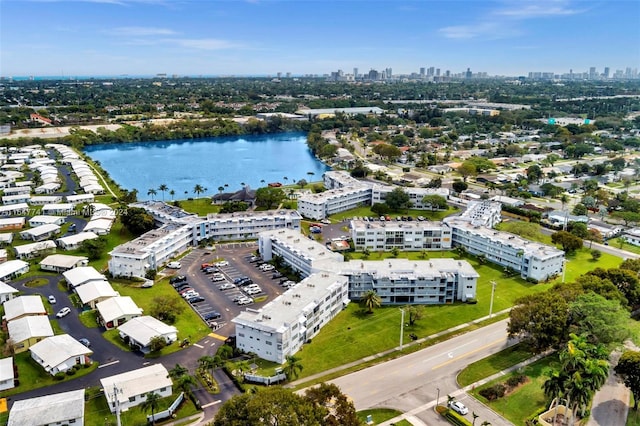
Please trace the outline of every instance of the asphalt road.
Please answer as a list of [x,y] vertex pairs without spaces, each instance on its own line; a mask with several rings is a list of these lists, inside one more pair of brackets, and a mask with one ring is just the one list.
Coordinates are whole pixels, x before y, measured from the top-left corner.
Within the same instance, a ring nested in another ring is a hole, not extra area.
[[469,397],[458,387],[456,380],[457,374],[470,363],[502,350],[517,341],[508,339],[506,329],[507,319],[483,328],[464,334],[414,353],[344,376],[332,381],[353,400],[357,411],[372,408],[393,408],[416,416],[428,424],[439,424],[442,420],[433,410],[438,398],[441,405],[446,404],[448,394],[462,401],[470,409],[467,417],[471,420],[471,412],[479,413],[478,424],[486,420],[495,426],[510,424],[480,403]]

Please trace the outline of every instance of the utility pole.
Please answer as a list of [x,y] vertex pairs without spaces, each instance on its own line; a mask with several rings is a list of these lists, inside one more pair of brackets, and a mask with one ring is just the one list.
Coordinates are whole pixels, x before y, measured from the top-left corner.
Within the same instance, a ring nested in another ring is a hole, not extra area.
[[114,383],[113,393],[115,404],[116,418],[117,422],[117,426],[121,426],[120,411],[119,401],[118,394],[122,391],[116,387],[118,386]]
[[490,307],[489,318],[492,318],[493,312],[493,305],[495,289],[497,284],[495,281],[491,281],[492,289],[491,296]]
[[404,349],[403,348],[403,336],[404,318],[405,314],[404,309],[400,309],[401,311],[401,319],[400,338],[400,350]]

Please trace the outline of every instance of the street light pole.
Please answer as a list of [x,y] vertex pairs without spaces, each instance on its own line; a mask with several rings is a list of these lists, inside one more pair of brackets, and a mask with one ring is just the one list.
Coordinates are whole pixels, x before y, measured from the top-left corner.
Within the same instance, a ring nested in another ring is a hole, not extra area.
[[437,393],[436,408],[438,407],[439,403],[439,396],[440,390],[438,386],[437,388]]
[[497,284],[495,281],[491,281],[492,289],[491,296],[490,307],[489,318],[492,318],[493,312],[493,305],[495,289]]

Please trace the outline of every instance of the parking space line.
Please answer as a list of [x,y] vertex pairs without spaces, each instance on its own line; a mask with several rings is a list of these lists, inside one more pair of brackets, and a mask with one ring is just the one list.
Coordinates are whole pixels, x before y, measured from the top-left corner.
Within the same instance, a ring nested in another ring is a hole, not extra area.
[[195,346],[199,348],[204,348],[204,347],[196,343],[194,343],[193,346]]

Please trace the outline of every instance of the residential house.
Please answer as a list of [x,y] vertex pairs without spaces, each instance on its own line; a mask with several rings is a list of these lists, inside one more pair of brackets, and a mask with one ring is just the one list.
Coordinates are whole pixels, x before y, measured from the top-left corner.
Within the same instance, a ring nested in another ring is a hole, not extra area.
[[5,205],[12,205],[24,203],[28,203],[29,202],[31,197],[30,197],[29,193],[25,193],[27,194],[6,195],[2,196],[2,203]]
[[10,412],[7,426],[38,426],[61,425],[84,425],[85,393],[84,389],[71,391],[16,401],[12,406]]
[[66,215],[64,216],[70,215],[74,213],[75,205],[68,203],[55,203],[53,204],[48,204],[43,206],[41,212],[44,215]]
[[111,412],[114,413],[117,406],[123,412],[144,402],[148,393],[155,393],[162,397],[169,397],[172,393],[172,382],[165,367],[161,364],[153,364],[153,365],[100,379],[101,387],[105,391],[105,395]]
[[48,196],[32,196],[29,201],[29,204],[33,206],[41,206],[59,203],[62,201],[62,196],[50,195],[46,195]]
[[36,242],[45,240],[59,233],[61,229],[59,225],[53,224],[44,224],[20,232],[20,237],[24,240],[31,240]]
[[67,283],[68,288],[72,289],[90,282],[95,281],[102,281],[106,280],[105,276],[99,272],[92,266],[82,266],[70,269],[62,273],[63,276]]
[[30,348],[31,358],[45,369],[47,373],[54,375],[61,372],[65,372],[76,365],[83,365],[91,363],[90,356],[94,353],[90,349],[66,333],[49,337],[37,343]]
[[0,233],[0,245],[4,246],[9,245],[13,242],[13,238],[14,234],[12,233]]
[[29,226],[34,227],[51,224],[62,226],[65,222],[65,216],[37,215],[32,217],[28,220]]
[[90,203],[94,202],[95,198],[96,197],[92,194],[80,194],[76,195],[67,195],[65,198],[67,203],[69,203],[75,205],[86,203]]
[[30,208],[27,203],[21,203],[17,204],[4,206],[0,206],[0,217],[4,217],[14,215],[25,215],[29,212]]
[[49,255],[40,262],[40,269],[47,271],[53,271],[51,272],[61,273],[77,267],[87,266],[88,262],[88,258],[83,256],[75,256],[60,254],[55,254],[53,255]]
[[29,263],[21,260],[10,260],[1,264],[0,265],[0,280],[5,280],[5,281],[13,279],[29,271]]
[[88,240],[97,239],[99,236],[92,232],[81,232],[79,233],[59,238],[56,241],[59,247],[64,250],[75,250],[79,248],[84,241]]
[[0,281],[0,304],[4,304],[5,302],[14,298],[19,292],[20,291],[2,281]]
[[625,240],[628,243],[636,246],[640,246],[640,228],[633,228],[625,231],[622,236]]
[[142,311],[129,296],[118,296],[109,298],[96,304],[96,308],[98,312],[98,322],[107,329],[111,329],[116,328],[131,319],[142,315]]
[[13,357],[9,357],[5,358],[0,358],[0,392],[14,388],[16,385],[16,371],[14,367]]
[[10,217],[8,218],[0,218],[0,231],[5,231],[18,230],[23,228],[25,223],[25,217]]
[[138,350],[145,354],[150,352],[150,344],[152,339],[156,337],[162,337],[168,345],[177,340],[177,328],[166,324],[159,320],[151,316],[142,316],[133,318],[122,325],[118,327],[120,337],[135,350]]
[[119,293],[114,290],[107,280],[102,281],[92,281],[81,286],[75,287],[75,291],[78,295],[83,305],[92,309],[95,309],[97,303],[101,302],[110,298],[119,296]]
[[24,352],[37,343],[46,338],[54,335],[49,319],[46,315],[30,315],[9,321],[7,325],[8,333],[13,345],[14,353],[20,353]]
[[5,321],[9,322],[28,316],[38,315],[47,316],[47,312],[40,296],[36,295],[24,295],[12,299],[5,302],[4,305],[5,314],[3,318]]
[[22,260],[27,259],[31,259],[43,255],[55,252],[56,248],[56,243],[50,240],[47,240],[18,246],[13,247],[17,258]]

